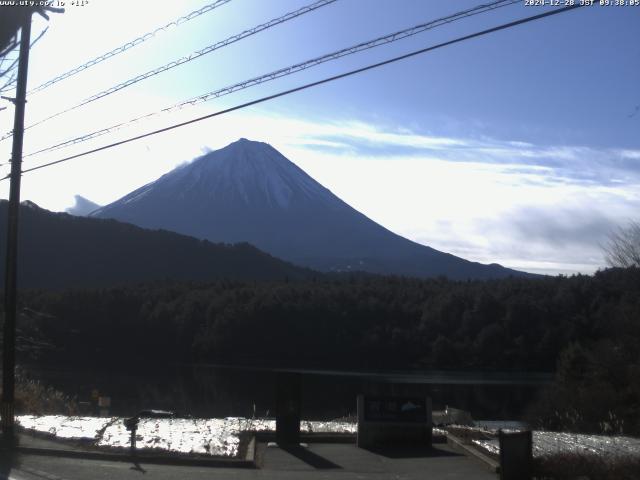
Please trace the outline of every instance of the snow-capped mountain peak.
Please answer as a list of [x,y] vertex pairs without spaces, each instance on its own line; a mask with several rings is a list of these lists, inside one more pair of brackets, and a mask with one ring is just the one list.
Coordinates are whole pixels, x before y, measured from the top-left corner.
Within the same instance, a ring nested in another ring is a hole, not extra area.
[[145,186],[120,200],[124,203],[136,202],[155,190],[169,188],[179,199],[200,196],[214,199],[222,196],[233,196],[248,205],[252,204],[267,205],[277,208],[288,208],[297,197],[315,198],[325,202],[330,192],[319,184],[269,144],[243,138],[219,150],[211,152],[168,173],[156,181]]
[[92,213],[92,216],[117,219],[149,228],[161,228],[217,242],[248,242],[278,257],[303,265],[322,270],[345,270],[356,264],[358,269],[376,272],[423,276],[446,275],[457,278],[497,277],[515,273],[501,267],[476,264],[407,240],[377,224],[345,203],[270,145],[243,138],[219,150],[210,152],[185,165],[179,167],[117,201]]

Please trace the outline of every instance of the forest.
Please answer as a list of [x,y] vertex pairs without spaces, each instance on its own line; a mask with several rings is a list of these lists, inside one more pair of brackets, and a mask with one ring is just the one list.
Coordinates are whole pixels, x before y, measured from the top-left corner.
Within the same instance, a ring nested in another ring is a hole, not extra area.
[[603,431],[640,431],[640,356],[637,349],[640,339],[640,268],[607,269],[592,276],[513,278],[489,281],[452,281],[442,278],[428,280],[364,275],[323,275],[307,280],[274,282],[223,280],[207,283],[151,283],[98,289],[21,292],[19,341],[24,360],[70,365],[159,364],[170,362],[194,362],[327,368],[446,370],[556,372],[556,380],[537,405],[536,417],[548,427],[572,425],[574,430]]
[[623,342],[638,339],[640,304],[640,268],[602,270],[593,276],[513,278],[499,280],[458,282],[441,279],[423,280],[395,277],[346,275],[322,276],[306,281],[246,281],[222,280],[209,283],[171,283],[161,282],[96,289],[72,289],[61,291],[24,291],[21,296],[20,309],[25,341],[38,338],[52,347],[38,350],[43,360],[60,363],[144,360],[164,359],[170,361],[341,367],[346,368],[415,368],[553,371],[560,353],[573,343],[589,345],[606,339]]

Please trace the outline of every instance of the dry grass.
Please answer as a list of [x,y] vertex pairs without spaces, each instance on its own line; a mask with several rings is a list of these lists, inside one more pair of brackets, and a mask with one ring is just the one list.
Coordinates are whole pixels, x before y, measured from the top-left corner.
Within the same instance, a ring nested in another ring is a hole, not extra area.
[[443,429],[460,439],[463,443],[467,444],[471,444],[473,440],[485,440],[495,438],[495,435],[477,428],[471,428],[464,426],[449,425]]
[[75,399],[68,396],[58,390],[44,385],[37,381],[20,376],[16,377],[15,408],[16,414],[32,414],[36,415],[51,414],[57,414],[72,415],[77,414],[78,408]]

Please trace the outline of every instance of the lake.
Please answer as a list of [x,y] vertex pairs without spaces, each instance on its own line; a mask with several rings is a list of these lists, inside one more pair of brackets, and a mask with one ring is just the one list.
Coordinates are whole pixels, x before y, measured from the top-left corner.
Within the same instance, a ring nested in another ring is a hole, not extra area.
[[128,370],[110,369],[57,368],[32,365],[25,368],[29,376],[76,398],[80,401],[88,401],[93,390],[112,399],[109,414],[125,416],[131,415],[142,409],[162,409],[174,411],[186,416],[222,418],[232,416],[253,417],[267,417],[275,415],[275,380],[279,372],[298,372],[301,376],[302,400],[302,417],[311,420],[326,420],[356,415],[356,396],[360,393],[383,395],[426,395],[431,396],[434,410],[444,409],[446,405],[470,411],[474,419],[517,420],[544,385],[552,379],[551,374],[533,373],[511,373],[445,372],[369,372],[318,370],[279,370],[257,367],[234,367],[215,365],[157,365],[132,366]]

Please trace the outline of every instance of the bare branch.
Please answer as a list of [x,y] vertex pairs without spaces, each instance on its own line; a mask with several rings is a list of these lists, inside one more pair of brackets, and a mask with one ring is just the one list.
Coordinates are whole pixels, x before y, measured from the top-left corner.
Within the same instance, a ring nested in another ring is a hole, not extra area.
[[620,267],[625,268],[635,266],[640,267],[640,221],[630,221],[626,227],[620,227],[609,235],[607,243],[602,247],[604,251],[607,264],[612,267]]

